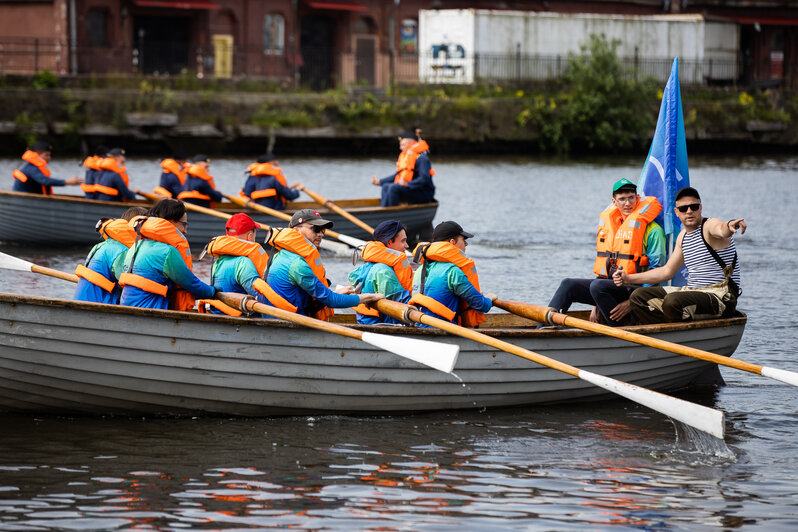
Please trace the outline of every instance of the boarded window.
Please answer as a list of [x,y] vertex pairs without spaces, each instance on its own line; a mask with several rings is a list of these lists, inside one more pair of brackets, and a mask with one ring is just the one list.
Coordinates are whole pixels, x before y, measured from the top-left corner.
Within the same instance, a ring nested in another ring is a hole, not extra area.
[[271,54],[282,55],[284,51],[284,25],[285,27],[284,17],[279,14],[274,13],[267,14],[264,18],[263,41],[264,53]]
[[96,9],[92,9],[87,12],[86,19],[86,34],[87,42],[89,46],[97,47],[108,46],[108,39],[107,24],[108,14],[106,10]]

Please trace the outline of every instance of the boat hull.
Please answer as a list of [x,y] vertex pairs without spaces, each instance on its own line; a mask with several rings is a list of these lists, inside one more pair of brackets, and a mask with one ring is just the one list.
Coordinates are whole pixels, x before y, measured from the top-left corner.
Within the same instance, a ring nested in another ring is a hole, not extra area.
[[[366,329],[458,344],[461,351],[452,376],[354,340],[273,320],[219,317],[0,294],[0,410],[50,414],[111,414],[267,416],[304,414],[391,413],[496,407],[593,400],[615,396],[582,380],[474,342],[430,330],[371,328]],[[484,332],[586,370],[661,391],[683,388],[714,364],[575,330],[539,330],[512,326]],[[738,344],[745,325],[745,317],[687,326],[664,326],[648,330],[653,336],[730,356]]]
[[[140,201],[125,203],[86,200],[77,196],[55,195],[47,196],[9,191],[0,191],[0,242],[42,246],[62,246],[93,245],[100,240],[94,228],[99,218],[118,218],[128,207],[136,205],[148,207],[150,203]],[[387,219],[399,219],[408,229],[409,240],[416,242],[431,235],[432,224],[437,208],[437,203],[380,207],[379,200],[336,200],[336,202],[372,227]],[[191,246],[201,248],[212,238],[224,233],[225,219],[201,213],[189,212],[190,229],[187,237]],[[291,214],[301,208],[317,208],[324,217],[334,222],[336,231],[357,238],[367,240],[369,236],[365,231],[340,215],[306,202],[292,202],[286,213]],[[286,227],[286,221],[262,213],[248,212],[257,221],[271,226]],[[231,204],[222,204],[219,209],[229,215],[242,210]]]

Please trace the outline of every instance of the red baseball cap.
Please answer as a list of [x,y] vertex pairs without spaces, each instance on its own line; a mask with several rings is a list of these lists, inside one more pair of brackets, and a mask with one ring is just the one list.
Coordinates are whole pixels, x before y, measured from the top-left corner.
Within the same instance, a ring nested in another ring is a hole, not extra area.
[[249,215],[242,213],[235,213],[226,223],[226,233],[229,235],[240,235],[245,234],[252,230],[257,228],[258,226],[254,220]]

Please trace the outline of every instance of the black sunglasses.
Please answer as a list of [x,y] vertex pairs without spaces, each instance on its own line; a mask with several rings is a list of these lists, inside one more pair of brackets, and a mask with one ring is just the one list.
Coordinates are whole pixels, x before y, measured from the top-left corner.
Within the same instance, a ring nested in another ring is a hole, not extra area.
[[311,225],[313,224],[308,224],[313,231],[318,234],[324,232],[326,229],[327,228],[323,226]]
[[679,212],[684,213],[689,209],[694,212],[698,211],[701,205],[700,203],[695,203],[691,204],[678,206],[676,208]]

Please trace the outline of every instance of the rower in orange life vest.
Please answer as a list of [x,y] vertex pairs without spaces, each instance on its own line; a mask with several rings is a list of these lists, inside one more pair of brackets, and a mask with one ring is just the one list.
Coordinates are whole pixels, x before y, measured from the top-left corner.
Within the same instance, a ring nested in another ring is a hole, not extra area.
[[629,274],[664,265],[666,260],[666,249],[664,231],[654,220],[663,208],[655,197],[640,198],[637,194],[636,185],[627,179],[621,179],[614,184],[612,190],[612,204],[601,213],[597,237],[596,257],[593,271],[598,277],[591,279],[567,278],[563,280],[548,305],[559,312],[566,312],[574,302],[595,305],[591,312],[590,320],[596,322],[601,317],[607,325],[618,326],[633,322],[629,298],[634,287],[617,287],[611,278],[614,270],[621,269]]
[[100,167],[102,171],[97,182],[93,187],[97,195],[96,199],[106,201],[129,201],[135,199],[135,193],[129,189],[129,179],[125,165],[126,158],[124,149],[119,148],[115,148],[109,151],[108,156],[100,162]]
[[[349,274],[349,281],[358,293],[379,293],[391,300],[407,303],[411,296],[413,271],[405,251],[408,249],[406,229],[399,220],[386,220],[375,227],[372,240],[367,243],[360,252],[365,264],[359,266]],[[402,321],[380,313],[376,310],[365,306],[359,306],[355,308],[357,312],[357,324],[402,324]]]
[[[256,297],[260,294],[257,287],[266,283],[263,279],[268,265],[269,256],[256,240],[257,224],[251,217],[243,213],[235,213],[225,224],[226,234],[212,239],[205,248],[204,252],[215,258],[211,272],[211,284],[219,291],[246,294]],[[240,316],[243,312],[232,308],[217,300],[201,301],[200,310],[204,309],[204,304],[209,304],[211,313]]]
[[246,197],[263,206],[278,210],[284,210],[287,201],[291,201],[298,198],[303,187],[300,183],[296,182],[289,187],[274,154],[270,152],[258,157],[257,162],[252,164],[248,168],[248,177],[241,192],[242,196]]
[[163,199],[155,204],[148,212],[147,216],[136,219],[137,242],[126,252],[122,274],[119,278],[119,284],[123,287],[120,304],[134,307],[182,310],[187,311],[194,307],[195,299],[211,299],[217,291],[213,287],[203,282],[193,274],[191,253],[185,235],[189,229],[184,202],[173,199]]
[[416,250],[416,261],[422,264],[415,272],[413,282],[413,295],[408,303],[417,305],[423,313],[466,327],[476,327],[485,320],[484,313],[488,313],[496,297],[495,293],[483,295],[480,291],[479,282],[474,261],[466,256],[467,239],[474,236],[454,221],[446,221],[437,225],[433,232],[432,243],[418,246]]
[[354,307],[360,304],[368,304],[383,298],[383,294],[354,294],[351,286],[337,288],[336,291],[331,290],[318,250],[326,229],[332,228],[334,222],[324,219],[314,209],[304,209],[296,212],[289,223],[289,228],[271,231],[266,243],[279,250],[274,256],[268,271],[264,295],[257,296],[259,301],[288,311],[329,321],[332,316],[332,308],[341,308]]
[[397,169],[395,173],[380,179],[372,174],[371,181],[373,185],[381,186],[381,206],[394,206],[403,203],[426,203],[434,201],[435,187],[432,180],[434,174],[427,154],[429,147],[425,141],[419,139],[417,134],[412,132],[404,132],[399,137],[400,155],[397,162]]
[[123,213],[121,219],[102,219],[97,222],[96,230],[105,240],[92,248],[83,264],[77,266],[75,274],[80,278],[73,299],[80,301],[85,301],[110,304],[118,304],[121,290],[118,284],[118,279],[122,272],[125,254],[135,241],[137,231],[128,223],[131,219],[147,214],[147,209],[143,207],[132,207]]
[[207,155],[199,154],[192,157],[192,162],[186,170],[186,181],[183,190],[178,194],[177,199],[208,208],[213,208],[216,202],[221,202],[223,198],[222,194],[216,191],[213,176],[208,171],[210,163],[210,159]]
[[47,141],[36,141],[30,148],[23,153],[22,158],[25,163],[11,173],[14,179],[13,191],[47,195],[52,194],[52,186],[78,185],[84,181],[77,176],[66,180],[51,178],[51,172],[47,165],[51,158],[52,147]]
[[100,145],[95,148],[94,154],[88,157],[84,160],[83,165],[86,169],[84,181],[80,188],[84,193],[86,199],[97,199],[97,194],[95,186],[99,179],[102,169],[100,165],[103,159],[107,157],[109,149],[105,145]]
[[186,169],[187,155],[181,151],[176,151],[172,158],[166,158],[162,160],[160,165],[163,171],[160,177],[159,186],[154,189],[152,193],[169,198],[176,198],[183,190],[186,179]]

